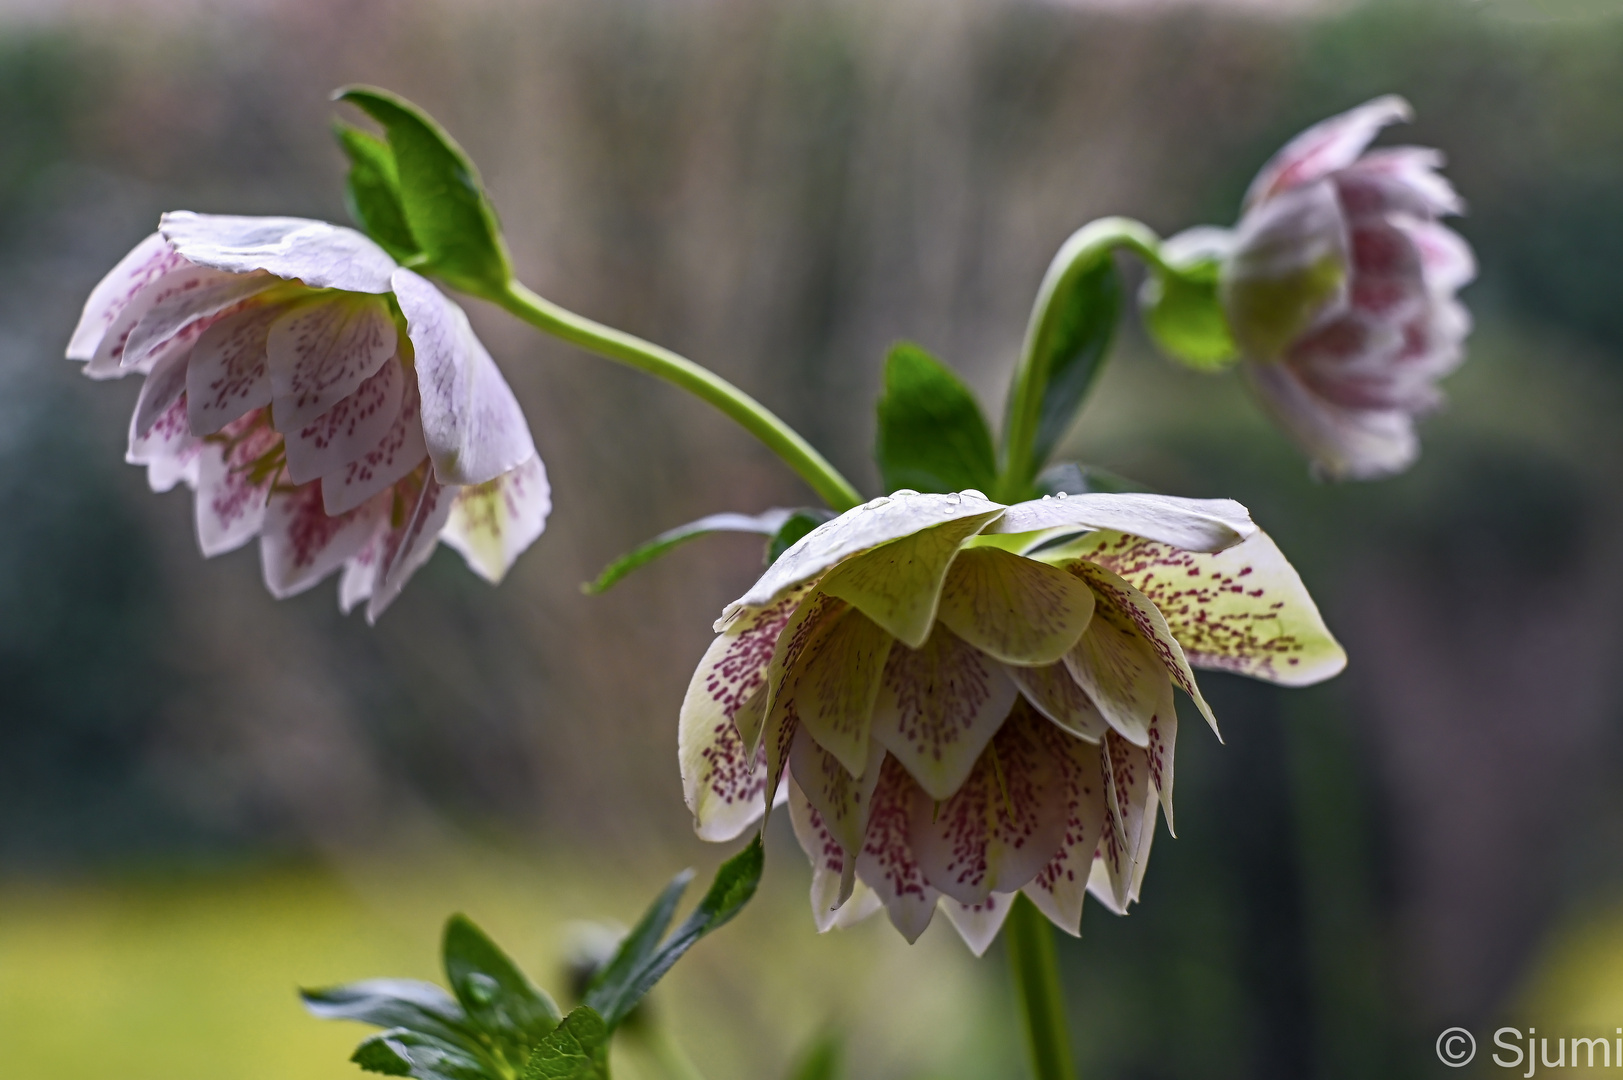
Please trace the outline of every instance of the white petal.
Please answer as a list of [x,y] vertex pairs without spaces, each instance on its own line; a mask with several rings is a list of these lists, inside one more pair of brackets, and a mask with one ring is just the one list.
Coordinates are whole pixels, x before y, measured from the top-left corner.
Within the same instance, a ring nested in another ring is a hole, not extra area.
[[387,304],[375,296],[328,294],[290,308],[270,325],[266,343],[267,362],[273,397],[273,415],[279,430],[290,431],[308,424],[346,398],[396,354],[397,331]]
[[194,505],[199,547],[206,558],[239,548],[259,532],[265,513],[266,501],[278,471],[273,462],[282,438],[271,427],[264,410],[249,414],[222,430],[223,441],[204,444]]
[[1111,726],[1063,662],[1041,667],[1006,666],[1005,671],[1019,688],[1022,695],[1044,716],[1079,739],[1096,745]]
[[1242,365],[1249,381],[1263,407],[1312,459],[1316,471],[1332,479],[1372,479],[1404,472],[1419,456],[1419,446],[1411,413],[1405,409],[1356,409],[1337,405],[1312,392],[1286,363],[1252,364]]
[[146,466],[149,485],[154,492],[166,492],[182,481],[194,489],[198,482],[203,445],[202,441],[191,435],[187,424],[185,396],[184,392],[154,418],[145,433],[137,432],[137,421],[143,417],[139,403],[133,415],[126,456],[127,463]]
[[1332,183],[1324,181],[1293,189],[1250,210],[1237,226],[1234,251],[1219,271],[1219,297],[1233,337],[1246,357],[1259,361],[1275,360],[1295,339],[1346,309],[1350,284],[1353,247],[1346,220]]
[[938,616],[955,634],[986,654],[1006,664],[1038,666],[1056,663],[1075,645],[1093,615],[1094,597],[1088,586],[1064,570],[996,548],[982,547],[963,550],[951,564],[941,598]]
[[[1137,858],[1141,852],[1148,853],[1143,841],[1146,812],[1155,805],[1155,794],[1150,790],[1148,760],[1145,751],[1112,733],[1100,748],[1101,761],[1105,782],[1109,824],[1100,841],[1099,852],[1106,889],[1089,888],[1099,899],[1118,914],[1125,913],[1131,898]],[[1090,887],[1096,878],[1090,874]]]
[[1400,216],[1392,219],[1394,224],[1407,233],[1419,252],[1427,286],[1434,293],[1451,295],[1473,280],[1477,273],[1477,263],[1471,247],[1459,234],[1438,222]]
[[1150,644],[1141,637],[1134,623],[1102,602],[1091,625],[1064,663],[1116,732],[1140,747],[1148,743],[1150,723],[1156,715],[1174,708],[1171,678]]
[[1107,796],[1099,749],[1051,726],[1042,734],[1050,755],[1065,777],[1067,819],[1064,839],[1054,856],[1034,878],[1023,887],[1023,891],[1054,924],[1074,936],[1079,935],[1083,903],[1098,847],[1108,822]]
[[1244,506],[1229,499],[1192,499],[1141,493],[1092,493],[1027,501],[1010,507],[1003,517],[988,528],[987,532],[1022,533],[1053,529],[1111,529],[1151,538],[1189,550],[1214,551],[1235,545],[1257,530]]
[[[409,579],[433,553],[452,506],[454,490],[442,487],[430,473],[419,479],[420,487],[411,510],[400,527],[386,534],[378,578],[368,602],[366,615],[369,623],[374,623],[399,594]],[[396,488],[397,492],[407,492],[414,486],[403,480]]]
[[821,816],[792,779],[788,784],[788,803],[794,834],[813,867],[811,902],[815,924],[820,934],[833,928],[843,907],[849,899],[846,889],[849,884],[854,894],[854,884],[846,872],[855,862],[828,830]]
[[543,463],[537,455],[490,481],[460,489],[441,539],[464,557],[471,569],[490,582],[499,583],[518,556],[542,534],[551,507],[550,488]]
[[1336,675],[1346,664],[1346,655],[1330,633],[1299,576],[1267,534],[1259,533],[1242,545],[1217,554],[1187,553],[1133,537],[1103,533],[1085,538],[1093,547],[1084,557],[1107,568],[1135,586],[1166,616],[1168,626],[1192,665],[1238,673],[1290,686],[1310,685]]
[[394,274],[394,287],[414,348],[426,443],[439,481],[446,484],[475,484],[487,482],[537,454],[521,409],[499,369],[474,333],[463,310],[421,276],[403,268]]
[[891,922],[909,942],[914,942],[928,926],[934,914],[939,894],[925,879],[914,855],[909,837],[915,802],[927,798],[895,759],[887,757],[881,769],[881,780],[872,798],[869,826],[856,867],[856,876],[874,891],[885,906]]
[[1003,723],[1018,696],[1016,688],[999,665],[939,624],[920,650],[898,645],[891,650],[873,713],[872,732],[931,796],[939,800],[952,796],[974,769],[978,758]]
[[[921,587],[912,578],[928,578],[938,567],[943,575],[952,550],[1004,508],[975,492],[941,495],[900,492],[871,501],[819,526],[786,550],[749,591],[724,609],[722,623],[744,608],[764,606],[798,585],[814,580],[837,564],[857,554],[934,527],[955,525],[938,533],[949,553],[947,560],[932,559],[937,545],[931,545],[928,551],[909,553],[908,564],[918,563],[918,569],[905,580],[897,582],[892,591],[907,591],[909,596]],[[868,616],[884,626],[887,619],[867,610]]]
[[248,412],[271,404],[272,392],[267,363],[267,338],[271,324],[287,310],[284,304],[256,304],[217,320],[203,331],[192,351],[192,364],[187,375],[188,410],[192,431],[199,435],[212,433]]
[[1175,709],[1162,713],[1158,713],[1150,725],[1149,742],[1145,749],[1148,761],[1150,782],[1159,801],[1168,818],[1169,831],[1176,837],[1173,808],[1174,764],[1177,730],[1177,718]]
[[236,280],[230,275],[209,268],[196,266],[176,257],[167,268],[143,284],[113,317],[85,368],[86,375],[99,379],[120,377],[144,365],[126,365],[122,362],[131,335],[144,316],[157,304],[166,299],[217,284]]
[[[854,777],[862,777],[872,760],[871,721],[893,639],[855,608],[841,606],[845,609],[818,623],[813,631],[808,624],[804,647],[786,647],[783,678],[773,684],[771,706],[775,712],[790,711],[798,725]],[[821,809],[810,777],[800,781]]]
[[1388,95],[1316,124],[1291,140],[1263,167],[1247,191],[1244,206],[1249,207],[1289,189],[1311,182],[1352,164],[1384,126],[1411,119],[1411,107],[1400,96]]
[[346,465],[378,446],[398,419],[403,391],[408,378],[398,358],[391,358],[353,392],[304,425],[283,427],[290,482],[301,485],[341,471]]
[[998,934],[1011,909],[1016,894],[994,893],[978,904],[966,906],[949,897],[943,897],[939,904],[949,920],[975,956],[982,956]]
[[1044,742],[1049,722],[1028,708],[1019,708],[1010,716],[954,796],[937,804],[923,798],[914,802],[910,836],[914,852],[927,881],[940,892],[970,906],[983,902],[992,892],[1014,892],[1029,882],[1047,865],[1064,842],[1068,803],[1065,776]]
[[387,520],[392,499],[383,494],[367,504],[339,517],[329,517],[323,509],[319,484],[309,482],[299,488],[274,490],[269,497],[261,530],[260,551],[263,576],[268,589],[276,599],[291,597],[313,586],[357,555],[377,533],[379,524]]
[[371,536],[358,552],[345,562],[339,585],[339,605],[341,613],[347,615],[362,602],[370,598],[375,588],[387,536],[391,530],[386,517],[377,523]]
[[197,264],[241,274],[259,270],[313,287],[379,294],[390,292],[390,277],[397,266],[392,258],[372,241],[355,230],[314,220],[297,218],[208,215],[182,211],[164,214],[159,230],[181,255]]
[[885,749],[875,741],[870,743],[867,758],[861,773],[855,777],[838,759],[821,748],[803,725],[797,729],[789,754],[790,773],[795,783],[818,813],[824,826],[845,851],[855,853],[860,849],[867,827],[873,792],[878,783]]
[[147,436],[158,419],[170,410],[187,390],[188,372],[188,354],[182,350],[170,354],[152,369],[143,382],[132,421],[131,434],[132,440]]
[[95,355],[105,334],[141,290],[162,274],[180,265],[182,261],[160,234],[154,233],[145,238],[115,265],[93,289],[85,304],[66,351],[69,360],[88,361]]
[[1411,146],[1392,146],[1371,150],[1337,176],[1336,181],[1353,212],[1382,213],[1397,211],[1432,216],[1464,214],[1464,202],[1448,180],[1438,172],[1444,162],[1442,153],[1435,149]]
[[406,378],[398,413],[392,425],[377,445],[322,478],[323,496],[328,515],[344,513],[405,478],[424,461],[427,452],[423,439],[416,379]]
[[161,289],[153,298],[151,304],[127,338],[120,362],[123,367],[139,366],[150,353],[178,333],[197,322],[217,315],[251,297],[281,283],[279,279],[267,274],[234,275],[222,274],[207,279],[193,280],[185,288]]

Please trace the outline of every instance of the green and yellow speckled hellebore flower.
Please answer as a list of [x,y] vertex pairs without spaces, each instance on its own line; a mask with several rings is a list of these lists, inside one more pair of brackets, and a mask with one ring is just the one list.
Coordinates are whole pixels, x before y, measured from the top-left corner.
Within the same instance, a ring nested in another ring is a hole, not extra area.
[[1077,934],[1085,891],[1120,913],[1137,898],[1159,805],[1171,821],[1176,684],[1216,728],[1191,667],[1218,668],[1294,686],[1318,682],[1339,672],[1346,661],[1293,568],[1235,501],[1096,493],[1000,506],[974,491],[931,495],[899,490],[826,522],[789,549],[717,623],[720,634],[695,672],[681,711],[680,754],[685,793],[701,838],[718,841],[734,838],[763,815],[768,790],[787,798],[796,834],[815,869],[811,903],[820,930],[857,920],[884,906],[897,929],[914,941],[940,906],[975,952],[995,938],[1016,891],[1024,891],[1057,926]]

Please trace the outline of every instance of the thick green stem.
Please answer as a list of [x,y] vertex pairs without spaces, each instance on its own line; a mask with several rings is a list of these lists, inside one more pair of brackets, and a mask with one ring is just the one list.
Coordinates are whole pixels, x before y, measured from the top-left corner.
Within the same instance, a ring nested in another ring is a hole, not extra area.
[[745,428],[797,472],[832,509],[843,512],[863,502],[860,494],[820,453],[776,415],[732,384],[680,355],[561,308],[514,281],[505,293],[490,298],[510,313],[541,330],[611,360],[617,361],[672,383],[711,404]]
[[1069,317],[1069,313],[1055,309],[1054,299],[1080,275],[1088,272],[1118,249],[1130,250],[1152,265],[1160,268],[1159,239],[1146,225],[1124,217],[1109,217],[1090,222],[1069,237],[1053,258],[1040,287],[1031,314],[1021,356],[1012,381],[1004,437],[1005,457],[993,498],[1010,502],[1028,497],[1028,489],[1042,463],[1033,460],[1049,373],[1042,352],[1052,324]]
[[1027,1045],[1034,1080],[1076,1080],[1067,1030],[1063,990],[1060,982],[1052,927],[1031,901],[1022,894],[1016,896],[1003,933],[1024,1025]]

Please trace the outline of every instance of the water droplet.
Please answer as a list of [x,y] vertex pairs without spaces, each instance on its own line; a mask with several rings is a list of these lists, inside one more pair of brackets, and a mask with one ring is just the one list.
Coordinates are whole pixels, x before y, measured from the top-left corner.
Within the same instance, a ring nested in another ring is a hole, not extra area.
[[947,493],[945,502],[950,506],[955,506],[960,504],[962,500],[961,496],[956,493]]
[[898,489],[892,493],[891,497],[894,498],[910,496],[915,496],[919,494],[915,489]]
[[866,509],[876,509],[885,506],[891,501],[889,497],[885,496],[879,496],[869,501],[864,507]]
[[1057,498],[1064,499],[1068,497],[1068,493],[1063,491],[1057,493]]
[[985,501],[987,501],[987,496],[982,492],[976,489],[965,489],[962,493],[962,495]]
[[1043,501],[1049,501],[1053,496],[1049,494],[1045,494],[1041,497]]

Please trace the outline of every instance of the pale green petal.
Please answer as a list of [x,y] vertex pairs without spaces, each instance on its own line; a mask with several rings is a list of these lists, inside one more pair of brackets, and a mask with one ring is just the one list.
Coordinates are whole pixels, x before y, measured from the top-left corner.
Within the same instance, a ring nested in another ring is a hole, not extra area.
[[815,640],[801,652],[774,695],[775,708],[792,708],[802,727],[853,777],[862,777],[870,756],[870,732],[875,700],[880,688],[884,667],[895,639],[854,608],[848,608],[831,619],[819,632]]
[[1240,545],[1218,554],[1205,554],[1182,551],[1134,536],[1102,532],[1083,538],[1071,551],[1107,568],[1138,588],[1160,610],[1191,665],[1230,671],[1290,686],[1312,685],[1336,675],[1345,667],[1346,655],[1329,631],[1296,571],[1266,534],[1260,532]]
[[1170,629],[1162,612],[1141,592],[1126,580],[1095,562],[1079,560],[1065,567],[1083,580],[1118,613],[1131,622],[1142,639],[1158,657],[1175,684],[1189,695],[1214,732],[1220,735],[1214,714],[1202,695],[1184,652]]
[[976,761],[1008,715],[1018,693],[1001,666],[939,625],[919,650],[900,645],[892,648],[873,714],[873,736],[885,745],[933,799],[946,799],[956,792],[975,766]]
[[1125,913],[1131,897],[1136,860],[1142,846],[1147,807],[1154,806],[1154,796],[1150,789],[1148,760],[1145,751],[1111,733],[1100,748],[1110,826],[1104,832],[1098,849],[1108,891],[1090,888],[1099,899],[1118,914]]
[[1097,744],[1110,726],[1093,701],[1076,681],[1064,663],[1058,663],[1042,667],[1022,667],[1008,666],[1004,669],[1019,688],[1022,694],[1040,713],[1071,734],[1092,744]]
[[1151,721],[1159,713],[1174,708],[1171,679],[1154,650],[1125,615],[1108,603],[1100,603],[1091,624],[1078,644],[1065,658],[1065,665],[1115,731],[1138,746],[1147,746]]
[[998,934],[1011,909],[1016,894],[1008,893],[993,893],[982,902],[972,905],[964,905],[949,897],[943,897],[938,905],[975,956],[982,956]]
[[1150,739],[1146,749],[1149,765],[1151,784],[1162,808],[1168,816],[1169,833],[1176,837],[1173,810],[1173,793],[1175,749],[1177,733],[1177,718],[1175,709],[1169,709],[1164,714],[1158,713],[1150,727]]
[[994,658],[1008,664],[1037,666],[1056,663],[1075,645],[1093,615],[1094,592],[1069,572],[992,547],[965,548],[951,564],[942,593],[938,617],[958,636]]
[[1192,499],[1133,492],[1129,493],[1095,493],[1067,496],[1051,496],[1010,506],[1003,516],[986,528],[989,533],[1025,533],[1040,530],[1083,529],[1111,529],[1156,540],[1192,551],[1219,551],[1237,544],[1257,531],[1245,507],[1230,499]]
[[847,925],[871,914],[881,905],[877,896],[866,886],[853,880],[854,860],[832,836],[819,813],[791,777],[787,785],[790,818],[796,838],[812,865],[811,903],[816,927],[820,933],[839,925]]
[[1073,936],[1079,936],[1083,903],[1095,857],[1108,820],[1107,796],[1099,746],[1081,741],[1050,725],[1044,735],[1051,756],[1065,775],[1068,820],[1063,844],[1047,865],[1022,890],[1055,925]]
[[741,608],[766,605],[796,585],[814,580],[832,567],[857,554],[944,523],[964,521],[962,537],[972,534],[1004,508],[991,502],[975,491],[958,494],[923,494],[900,492],[869,502],[817,527],[790,547],[743,597],[726,607],[721,620],[727,621]]
[[854,854],[860,850],[867,827],[873,792],[878,782],[885,749],[875,741],[870,743],[866,760],[858,777],[854,778],[844,765],[820,746],[802,724],[794,736],[789,754],[789,769],[794,781],[818,813],[827,831],[846,852]]

